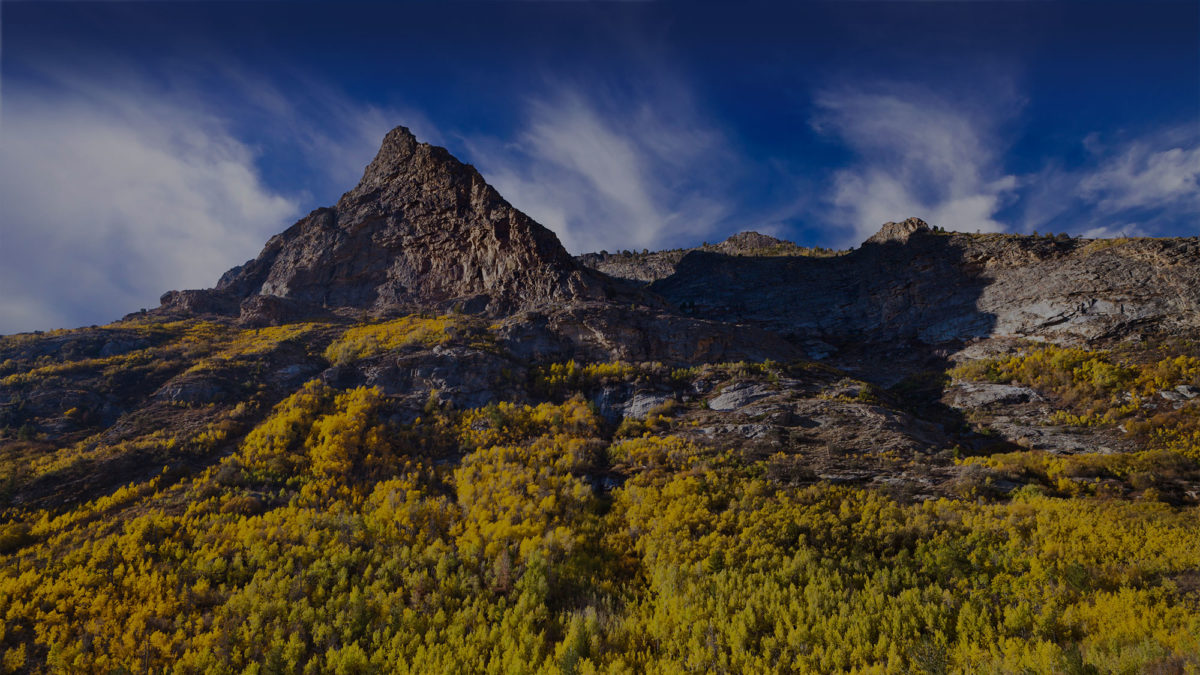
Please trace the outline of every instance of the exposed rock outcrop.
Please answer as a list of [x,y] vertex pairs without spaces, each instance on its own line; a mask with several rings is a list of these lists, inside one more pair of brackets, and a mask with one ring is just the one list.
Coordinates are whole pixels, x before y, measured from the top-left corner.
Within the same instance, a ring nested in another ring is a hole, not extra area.
[[636,283],[647,284],[673,275],[679,262],[691,249],[676,249],[672,250],[642,253],[623,252],[613,253],[604,252],[583,254],[577,258],[581,264],[613,277]]
[[[610,317],[613,307],[662,309],[660,295],[692,319],[704,319],[701,342],[726,342],[718,325],[749,324],[802,345],[910,341],[932,345],[996,336],[1027,337],[1065,342],[1124,335],[1142,329],[1200,328],[1200,253],[1196,240],[1088,240],[943,233],[917,218],[886,224],[858,250],[837,256],[750,231],[690,250],[569,256],[554,234],[511,206],[470,166],[457,161],[445,149],[418,142],[406,128],[391,130],[357,186],[330,208],[318,209],[269,241],[259,257],[227,272],[213,290],[166,293],[160,312],[179,315],[217,314],[238,317],[244,325],[278,324],[345,311],[462,311],[504,317],[532,310],[574,316],[556,322],[569,333],[576,321],[589,327],[574,331],[581,341],[606,344],[608,353],[647,352],[652,359],[665,356],[636,346],[659,338],[641,332],[637,337]],[[678,345],[669,340],[659,346],[684,360],[709,349]],[[649,283],[647,294],[606,273],[635,282]],[[664,320],[642,320],[650,329],[665,329]],[[730,353],[752,353],[734,340]],[[589,307],[589,317],[577,317],[576,307]]]
[[739,361],[786,360],[799,358],[802,354],[795,346],[783,338],[760,327],[687,317],[643,307],[632,307],[608,303],[581,303],[552,312],[526,312],[514,315],[500,325],[498,338],[515,356],[528,361],[569,359],[636,362],[659,361],[675,364]]
[[406,128],[398,127],[387,134],[378,153],[355,188],[343,195],[334,207],[317,209],[284,232],[269,240],[259,257],[225,273],[214,290],[171,292],[162,297],[165,312],[240,314],[246,323],[279,323],[325,308],[376,310],[415,308],[506,314],[517,310],[582,299],[602,299],[614,293],[608,280],[577,263],[562,247],[555,235],[506,202],[473,168],[458,161],[442,148],[419,142]]
[[918,218],[913,217],[900,222],[889,222],[884,224],[878,232],[864,241],[864,245],[896,243],[907,243],[912,236],[919,233],[927,233],[932,231],[926,222]]
[[920,219],[887,224],[861,248],[846,255],[825,258],[797,256],[749,258],[695,250],[682,258],[674,274],[648,287],[699,316],[752,323],[799,340],[888,342],[907,339],[930,345],[994,336],[1010,336],[1068,342],[1126,335],[1139,330],[1200,330],[1200,243],[1195,239],[1093,240],[1040,238],[1014,235],[936,234]]

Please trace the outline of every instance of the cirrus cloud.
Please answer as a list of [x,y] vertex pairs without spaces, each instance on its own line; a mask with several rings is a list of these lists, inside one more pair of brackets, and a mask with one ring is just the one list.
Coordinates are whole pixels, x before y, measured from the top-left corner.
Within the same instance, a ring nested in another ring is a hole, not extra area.
[[686,87],[666,77],[652,92],[628,88],[584,88],[558,84],[542,96],[526,100],[524,120],[512,143],[479,136],[462,140],[470,157],[486,177],[510,202],[556,233],[570,252],[694,245],[701,239],[746,224],[766,231],[799,209],[791,200],[748,209],[738,195],[739,188],[772,170],[741,154],[720,124],[700,111]]
[[[50,62],[35,64],[36,78],[7,83],[0,125],[0,200],[6,207],[0,218],[0,334],[110,321],[139,308],[155,306],[166,289],[211,287],[224,271],[256,255],[265,241],[318,203],[329,203],[355,183],[387,130],[402,121],[431,139],[438,133],[420,114],[353,101],[331,86],[280,73],[271,81],[227,62],[213,61],[205,69],[181,68],[168,72],[107,60],[83,76],[77,64]],[[289,180],[280,187],[270,184],[263,165],[284,165]]]
[[1021,107],[1020,99],[1004,88],[1003,103],[979,106],[919,86],[894,83],[875,84],[827,89],[816,94],[813,127],[817,132],[844,144],[854,155],[848,166],[834,171],[826,218],[845,232],[843,243],[857,243],[874,232],[882,223],[915,215],[935,224],[963,231],[1004,231],[1007,225],[997,219],[997,213],[1015,198],[1019,178],[1003,170],[1002,158],[1005,144],[999,129]]
[[159,293],[172,288],[209,286],[231,263],[254,256],[267,236],[299,213],[298,201],[264,187],[255,168],[253,151],[226,131],[218,118],[161,100],[125,99],[111,92],[102,101],[78,91],[22,90],[6,96],[0,135],[0,202],[6,204],[0,242],[0,333],[109,321],[137,308],[156,306]]
[[1081,141],[1087,160],[1080,166],[1068,169],[1053,161],[1025,181],[1028,187],[1023,199],[1024,229],[1060,230],[1088,237],[1117,236],[1151,236],[1195,230],[1194,220],[1200,216],[1200,132],[1190,125],[1167,128],[1129,138],[1105,139],[1094,133]]

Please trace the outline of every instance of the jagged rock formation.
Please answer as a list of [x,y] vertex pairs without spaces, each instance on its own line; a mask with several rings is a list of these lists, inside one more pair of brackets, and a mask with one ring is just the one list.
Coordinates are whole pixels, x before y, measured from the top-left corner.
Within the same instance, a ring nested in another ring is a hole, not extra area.
[[876,342],[907,340],[936,344],[996,336],[1023,337],[1063,342],[1120,337],[1139,331],[1200,330],[1200,241],[1194,239],[1094,240],[935,233],[918,218],[899,223],[889,223],[855,252],[832,258],[793,256],[745,257],[696,250],[681,258],[674,273],[651,284],[648,288],[698,316],[757,324],[796,340]]
[[[473,168],[454,159],[446,150],[418,142],[403,126],[389,133],[359,184],[330,208],[319,209],[269,241],[259,257],[224,274],[214,290],[167,293],[161,313],[238,315],[245,325],[277,324],[339,311],[459,310],[502,317],[530,310],[561,311],[576,304],[603,307],[609,300],[658,310],[657,295],[694,317],[721,324],[751,324],[802,345],[814,356],[836,343],[913,341],[935,345],[998,335],[1067,341],[1126,335],[1134,331],[1200,327],[1200,273],[1196,240],[1128,240],[1116,242],[939,233],[917,218],[886,224],[858,250],[836,256],[749,231],[693,250],[569,256],[552,233],[509,205]],[[635,292],[621,280],[648,283],[649,294]]]
[[606,252],[584,254],[576,258],[584,265],[602,272],[612,277],[638,283],[648,283],[671,276],[680,260],[692,249],[676,249],[663,251],[639,253],[627,252],[610,253]]
[[355,188],[343,195],[335,206],[316,210],[267,243],[259,257],[227,272],[212,291],[170,292],[163,297],[164,312],[240,314],[250,323],[277,323],[333,308],[384,310],[391,308],[447,309],[457,306],[465,311],[498,314],[559,302],[603,298],[614,293],[606,280],[575,262],[562,247],[555,235],[507,203],[471,166],[460,163],[444,149],[419,142],[405,127],[398,127],[387,134],[378,153]]

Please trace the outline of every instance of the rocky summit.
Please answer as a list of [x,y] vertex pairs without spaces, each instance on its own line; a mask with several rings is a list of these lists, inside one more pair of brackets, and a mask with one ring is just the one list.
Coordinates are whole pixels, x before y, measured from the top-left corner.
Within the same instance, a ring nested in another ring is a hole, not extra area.
[[1194,672],[1200,665],[1200,300],[1200,240],[954,233],[955,223],[891,222],[852,250],[814,249],[752,231],[686,249],[568,254],[554,234],[506,202],[474,169],[399,127],[389,133],[356,187],[269,240],[258,257],[225,273],[212,289],[167,292],[160,307],[105,325],[0,338],[0,671],[39,672]]
[[259,257],[225,273],[214,290],[171,292],[163,296],[163,312],[184,315],[198,313],[239,314],[245,323],[276,323],[339,308],[382,310],[452,309],[497,315],[556,302],[605,298],[606,280],[577,264],[564,250],[554,234],[508,204],[470,165],[464,165],[442,148],[418,142],[408,129],[399,126],[387,134],[378,153],[355,188],[343,195],[335,206],[315,210],[286,231],[270,239]]

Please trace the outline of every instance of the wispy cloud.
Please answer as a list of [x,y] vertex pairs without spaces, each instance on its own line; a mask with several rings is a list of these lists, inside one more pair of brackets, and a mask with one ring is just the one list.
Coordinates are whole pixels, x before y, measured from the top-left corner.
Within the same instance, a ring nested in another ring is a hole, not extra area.
[[683,85],[659,83],[655,92],[557,86],[544,96],[526,102],[526,122],[515,143],[504,143],[484,137],[463,140],[474,163],[508,200],[557,233],[567,248],[574,252],[605,249],[654,248],[692,242],[722,230],[722,224],[737,213],[744,223],[769,222],[769,215],[753,208],[739,213],[736,187],[756,170],[750,161],[738,154],[718,123],[702,114]]
[[254,256],[266,236],[299,213],[296,201],[265,188],[255,171],[253,153],[224,129],[220,121],[194,110],[160,101],[126,101],[112,93],[105,102],[83,96],[10,91],[5,102],[0,151],[0,202],[5,203],[4,228],[0,235],[0,297],[5,298],[0,317],[0,333],[111,320],[140,307],[156,306],[158,294],[171,288],[209,286],[230,263]]
[[321,203],[328,203],[357,183],[365,166],[373,157],[387,131],[399,124],[409,127],[422,141],[440,144],[445,141],[439,130],[421,111],[411,107],[384,106],[353,99],[331,84],[287,69],[276,69],[270,79],[233,63],[215,62],[212,70],[219,73],[222,84],[231,90],[221,98],[227,104],[235,107],[228,114],[246,128],[254,128],[256,139],[261,143],[270,142],[272,152],[296,153],[305,171],[291,171],[291,177],[307,176],[317,182],[314,187],[323,193],[314,197]]
[[1177,147],[1155,150],[1142,143],[1133,143],[1117,156],[1108,161],[1098,170],[1086,176],[1081,183],[1083,197],[1094,199],[1098,209],[1122,210],[1176,204],[1195,210],[1200,204],[1200,146],[1187,148]]
[[1094,134],[1080,141],[1088,157],[1081,166],[1069,170],[1058,163],[1051,163],[1026,181],[1029,187],[1023,203],[1024,230],[1053,229],[1089,236],[1154,235],[1189,226],[1200,214],[1200,131],[1191,125],[1169,128],[1139,136],[1110,139]]
[[453,120],[439,130],[418,111],[354,101],[333,86],[280,70],[267,79],[228,63],[150,73],[144,67],[107,68],[108,77],[95,77],[78,67],[46,68],[35,85],[6,83],[0,137],[0,333],[105,321],[155,303],[165,289],[211,286],[225,269],[257,254],[264,241],[310,207],[329,203],[355,183],[386,130],[401,122],[424,140],[461,149],[508,200],[557,232],[570,251],[688,246],[748,228],[784,236],[802,230],[826,245],[858,244],[882,223],[914,215],[958,231],[1050,230],[1097,236],[1177,233],[1186,219],[1200,216],[1200,133],[1190,126],[1134,138],[1093,135],[1081,141],[1088,160],[1069,169],[1052,160],[1041,171],[1017,176],[1007,169],[1010,135],[1023,101],[1011,86],[990,86],[986,100],[909,84],[879,83],[824,88],[815,94],[811,126],[821,139],[848,150],[846,162],[831,166],[753,156],[735,132],[694,97],[683,78],[660,73],[645,84],[552,83],[540,94],[518,102],[516,130],[489,129],[489,135],[455,133]]
[[817,93],[812,127],[819,133],[846,146],[853,154],[848,164],[832,173],[826,207],[818,216],[845,231],[844,243],[856,243],[876,230],[882,222],[916,215],[943,227],[965,231],[1056,231],[1091,237],[1154,235],[1177,231],[1184,219],[1200,216],[1200,133],[1192,126],[1170,128],[1136,137],[1107,138],[1095,133],[1079,140],[1086,159],[1074,168],[1066,168],[1058,157],[1047,157],[1039,171],[1016,174],[1005,169],[1011,146],[1009,129],[1018,118],[1024,99],[1010,86],[992,84],[986,99],[964,95],[952,96],[919,86],[891,83],[827,89]]
[[919,86],[890,83],[826,89],[817,93],[813,129],[844,144],[854,153],[850,164],[833,173],[826,219],[845,230],[844,243],[856,243],[872,233],[884,222],[916,216],[946,227],[967,231],[1000,231],[1006,228],[995,216],[1014,196],[1019,180],[1003,170],[1002,159],[1005,146],[999,129],[1020,107],[1020,100],[1007,89],[1003,100],[981,107]]
[[1136,223],[1125,223],[1121,224],[1116,224],[1088,227],[1085,229],[1071,228],[1070,234],[1074,234],[1087,238],[1105,238],[1136,237],[1149,236],[1149,234],[1143,227]]
[[[211,287],[226,269],[256,255],[265,241],[309,208],[330,202],[356,182],[387,129],[399,122],[409,123],[427,138],[437,135],[420,116],[353,102],[333,88],[312,82],[289,88],[306,94],[286,96],[277,84],[220,63],[200,74],[182,69],[169,75],[107,63],[102,77],[45,64],[37,82],[7,83],[0,127],[0,203],[5,203],[0,241],[0,333],[105,322],[142,307],[153,307],[166,289]],[[285,178],[306,180],[273,186],[263,164],[295,162],[306,169],[287,168]],[[223,96],[214,96],[211,78],[219,81]]]

